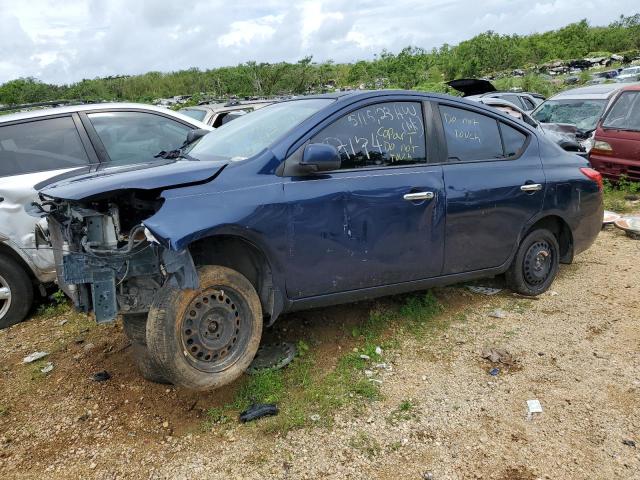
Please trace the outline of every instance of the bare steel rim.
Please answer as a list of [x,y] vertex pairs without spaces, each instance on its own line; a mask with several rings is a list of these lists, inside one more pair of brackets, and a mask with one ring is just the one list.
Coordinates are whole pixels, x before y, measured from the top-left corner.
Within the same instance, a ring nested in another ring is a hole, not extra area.
[[530,246],[525,255],[524,260],[524,277],[526,282],[532,286],[538,286],[544,283],[549,277],[552,271],[554,259],[553,258],[554,252],[549,242],[543,240],[536,242]]
[[10,287],[8,283],[2,275],[0,275],[0,319],[4,318],[8,311],[11,305],[12,298]]
[[186,359],[191,365],[199,370],[210,373],[221,372],[235,363],[244,353],[250,340],[253,328],[252,315],[248,304],[239,293],[228,287],[210,287],[201,292],[192,299],[185,312],[179,325],[183,351]]

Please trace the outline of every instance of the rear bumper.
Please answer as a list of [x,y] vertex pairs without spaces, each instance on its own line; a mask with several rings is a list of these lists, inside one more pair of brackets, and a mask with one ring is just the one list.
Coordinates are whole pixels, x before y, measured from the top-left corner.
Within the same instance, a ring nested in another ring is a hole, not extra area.
[[589,160],[593,168],[600,172],[603,177],[613,180],[618,180],[623,175],[629,180],[640,181],[640,159],[636,160],[626,160],[604,155],[591,154]]

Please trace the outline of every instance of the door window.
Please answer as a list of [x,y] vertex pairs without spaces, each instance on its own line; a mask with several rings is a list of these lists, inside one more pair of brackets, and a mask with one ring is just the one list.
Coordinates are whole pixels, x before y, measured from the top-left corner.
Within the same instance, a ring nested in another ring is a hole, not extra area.
[[383,166],[400,166],[426,162],[425,133],[421,104],[417,102],[389,102],[368,106],[352,112],[334,122],[312,138],[310,143],[326,143],[336,147],[341,157],[341,169],[348,169]]
[[636,131],[640,130],[640,91],[626,91],[621,93],[613,106],[606,115],[603,124],[603,128],[631,130]]
[[105,148],[112,163],[119,164],[127,164],[152,161],[159,152],[173,150],[180,147],[186,139],[187,134],[191,129],[190,127],[161,115],[141,112],[103,112],[87,114]]
[[527,140],[527,135],[519,130],[495,119],[482,114],[463,109],[441,105],[439,107],[444,128],[448,152],[448,160],[453,162],[502,159],[514,157],[520,154]]
[[77,167],[88,164],[89,160],[72,117],[59,117],[4,126],[0,127],[0,176],[6,176]]

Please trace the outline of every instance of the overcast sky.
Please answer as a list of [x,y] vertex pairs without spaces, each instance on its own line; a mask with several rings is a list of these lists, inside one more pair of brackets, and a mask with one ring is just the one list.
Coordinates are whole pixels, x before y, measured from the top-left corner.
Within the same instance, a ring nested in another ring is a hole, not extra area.
[[622,14],[629,15],[640,11],[638,0],[392,0],[332,0],[291,2],[286,0],[234,0],[225,2],[214,0],[0,0],[0,83],[22,76],[33,76],[46,82],[67,83],[98,76],[142,73],[153,70],[165,72],[193,67],[206,68],[233,65],[250,60],[261,62],[296,61],[310,54],[317,61],[332,59],[338,62],[372,58],[384,48],[394,52],[409,44],[429,49],[447,43],[453,44],[489,29],[502,33],[528,33],[553,29],[586,17],[594,26],[607,24]]

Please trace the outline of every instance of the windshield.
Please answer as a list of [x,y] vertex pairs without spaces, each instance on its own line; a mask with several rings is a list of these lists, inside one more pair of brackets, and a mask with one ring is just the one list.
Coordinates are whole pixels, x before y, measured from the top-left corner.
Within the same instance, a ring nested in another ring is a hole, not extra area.
[[575,125],[581,132],[587,132],[595,129],[596,125],[602,114],[608,101],[604,99],[565,99],[563,100],[547,100],[536,109],[532,114],[535,119],[542,123],[563,123]]
[[278,103],[265,107],[223,125],[206,135],[189,150],[187,151],[190,156],[203,160],[225,157],[233,159],[244,159],[252,156],[273,144],[280,137],[301,122],[332,102],[334,99],[305,99]]
[[640,91],[625,91],[620,95],[604,118],[603,124],[603,128],[627,130],[632,130],[636,131],[640,130]]
[[180,112],[179,113],[183,114],[199,121],[203,121],[206,115],[206,111],[205,110],[195,109],[182,109],[178,111]]

